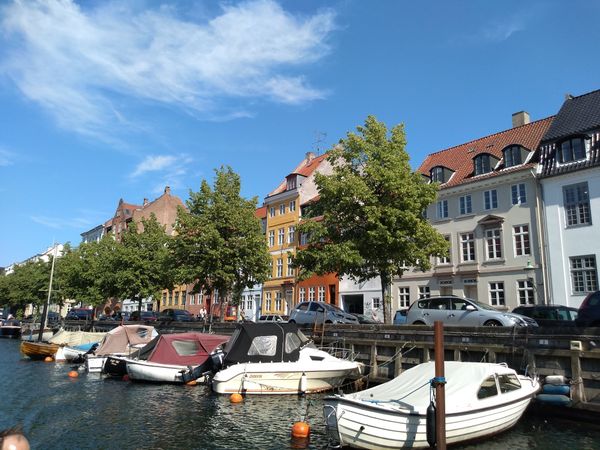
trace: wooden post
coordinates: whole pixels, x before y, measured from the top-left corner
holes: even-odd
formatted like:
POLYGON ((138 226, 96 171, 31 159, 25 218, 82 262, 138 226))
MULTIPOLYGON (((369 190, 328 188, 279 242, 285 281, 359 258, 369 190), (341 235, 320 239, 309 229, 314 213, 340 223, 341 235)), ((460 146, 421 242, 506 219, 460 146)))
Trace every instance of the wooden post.
POLYGON ((435 354, 435 386, 436 400, 435 404, 436 408, 436 448, 439 450, 446 450, 445 401, 445 383, 444 360, 444 347, 443 322, 437 320, 434 324, 435 354))

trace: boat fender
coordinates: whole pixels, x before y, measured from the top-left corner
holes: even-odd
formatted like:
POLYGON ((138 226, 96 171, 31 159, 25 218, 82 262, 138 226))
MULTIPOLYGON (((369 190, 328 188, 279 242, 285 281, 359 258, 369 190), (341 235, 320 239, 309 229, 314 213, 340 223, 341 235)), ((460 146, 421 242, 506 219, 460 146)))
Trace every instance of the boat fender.
POLYGON ((436 408, 433 402, 431 402, 427 409, 426 414, 426 431, 427 441, 431 448, 436 445, 436 408))
POLYGON ((303 394, 306 392, 307 388, 307 377, 305 373, 304 371, 300 379, 299 393, 302 394, 303 394))
POLYGON ((542 393, 546 394, 563 395, 569 395, 570 393, 570 386, 566 385, 544 384, 542 389, 542 393))
POLYGON ((536 395, 536 401, 543 403, 555 405, 560 406, 569 406, 571 403, 571 399, 565 395, 541 394, 536 395))
POLYGON ((545 377, 544 382, 546 384, 563 385, 568 383, 568 382, 565 376, 561 375, 549 375, 545 377))

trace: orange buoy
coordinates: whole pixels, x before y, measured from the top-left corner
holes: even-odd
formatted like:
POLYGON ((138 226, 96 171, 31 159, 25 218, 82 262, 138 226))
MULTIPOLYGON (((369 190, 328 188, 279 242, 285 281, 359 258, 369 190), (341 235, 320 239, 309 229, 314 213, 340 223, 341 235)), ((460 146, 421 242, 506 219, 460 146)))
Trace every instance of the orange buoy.
POLYGON ((230 397, 230 402, 233 403, 241 403, 243 400, 243 398, 241 394, 237 393, 233 393, 230 397))
POLYGON ((68 376, 72 378, 77 378, 79 375, 77 371, 75 370, 71 370, 73 371, 68 372, 68 376))
POLYGON ((194 380, 191 380, 185 383, 186 385, 191 386, 196 386, 197 384, 197 380, 193 379, 194 380))
POLYGON ((309 436, 310 432, 310 426, 305 422, 295 422, 292 428, 292 437, 297 438, 305 438, 309 436))
POLYGON ((122 380, 125 381, 129 381, 130 379, 128 374, 124 374, 126 375, 123 375, 122 380))
POLYGON ((44 362, 53 362, 53 358, 50 356, 48 356, 44 358, 44 362))

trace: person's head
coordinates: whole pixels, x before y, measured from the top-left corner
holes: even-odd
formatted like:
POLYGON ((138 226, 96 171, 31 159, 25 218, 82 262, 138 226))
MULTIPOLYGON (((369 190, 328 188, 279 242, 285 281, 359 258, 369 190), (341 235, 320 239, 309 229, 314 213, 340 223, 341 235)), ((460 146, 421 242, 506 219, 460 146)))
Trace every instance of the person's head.
POLYGON ((30 446, 28 440, 20 429, 21 428, 10 428, 1 432, 0 433, 0 450, 30 450, 30 446))

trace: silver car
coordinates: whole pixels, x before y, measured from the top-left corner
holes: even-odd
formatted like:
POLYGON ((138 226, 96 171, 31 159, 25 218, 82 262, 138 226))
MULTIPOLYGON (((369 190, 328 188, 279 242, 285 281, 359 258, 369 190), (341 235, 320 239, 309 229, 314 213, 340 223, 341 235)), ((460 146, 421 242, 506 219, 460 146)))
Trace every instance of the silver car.
POLYGON ((517 314, 500 311, 490 306, 474 300, 453 296, 442 296, 419 300, 411 305, 407 314, 407 324, 433 325, 435 321, 442 321, 444 325, 461 326, 505 326, 509 327, 518 326, 538 326, 534 319, 517 314))
POLYGON ((306 324, 323 323, 337 323, 358 324, 359 322, 356 316, 352 315, 333 305, 323 302, 309 301, 298 304, 291 312, 289 320, 290 323, 306 324))

